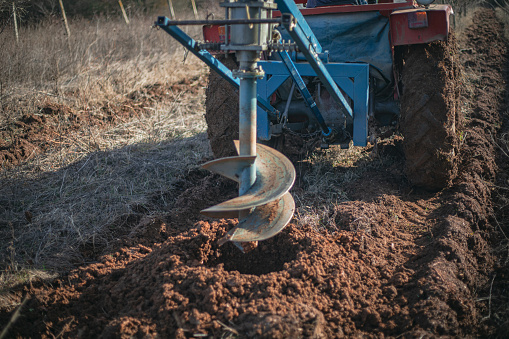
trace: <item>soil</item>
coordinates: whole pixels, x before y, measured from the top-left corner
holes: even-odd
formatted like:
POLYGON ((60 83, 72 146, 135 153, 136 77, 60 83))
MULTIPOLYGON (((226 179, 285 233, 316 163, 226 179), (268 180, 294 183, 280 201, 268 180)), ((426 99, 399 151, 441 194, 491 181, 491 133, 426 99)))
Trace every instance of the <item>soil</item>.
MULTIPOLYGON (((461 65, 474 76, 461 78, 462 96, 459 105, 468 113, 462 132, 456 177, 447 189, 432 194, 411 186, 403 170, 403 140, 397 136, 378 143, 379 154, 391 155, 391 160, 360 174, 344 188, 351 200, 332 206, 329 216, 338 228, 328 230, 290 224, 279 234, 244 255, 230 243, 218 248, 217 241, 237 222, 233 220, 207 221, 197 214, 202 205, 222 201, 235 194, 236 186, 215 175, 191 172, 189 181, 177 195, 179 210, 154 223, 145 221, 138 238, 129 239, 112 252, 99 257, 95 263, 80 267, 53 281, 20 286, 12 292, 12 298, 27 301, 8 333, 13 337, 219 337, 318 338, 363 336, 368 337, 505 337, 509 331, 507 304, 509 268, 507 257, 509 226, 507 215, 509 161, 495 141, 509 131, 506 97, 508 54, 502 26, 491 9, 482 9, 475 14, 473 23, 459 39, 461 65)), ((15 309, 5 308, 0 311, 0 325, 8 324, 15 309)), ((307 166, 297 166, 298 177, 306 173, 307 166)), ((301 189, 298 179, 294 190, 301 189)))

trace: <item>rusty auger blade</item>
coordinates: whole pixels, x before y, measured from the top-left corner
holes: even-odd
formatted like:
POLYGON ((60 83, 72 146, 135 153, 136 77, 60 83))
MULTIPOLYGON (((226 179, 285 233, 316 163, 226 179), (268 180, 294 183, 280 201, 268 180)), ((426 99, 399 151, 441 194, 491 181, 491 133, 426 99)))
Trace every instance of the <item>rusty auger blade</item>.
POLYGON ((247 217, 239 221, 239 224, 228 232, 224 237, 219 240, 219 244, 221 245, 228 241, 241 242, 248 242, 265 240, 279 233, 290 221, 293 216, 295 205, 294 199, 290 193, 286 193, 280 199, 255 208, 249 213, 247 217))
MULTIPOLYGON (((265 145, 257 144, 257 155, 254 161, 256 168, 256 181, 245 194, 201 211, 205 216, 220 218, 230 218, 239 217, 239 212, 243 211, 243 216, 236 227, 228 232, 227 236, 220 241, 220 245, 227 241, 244 242, 264 240, 277 234, 285 227, 292 218, 295 206, 292 196, 288 193, 295 180, 295 170, 293 164, 281 153, 265 145)), ((251 165, 254 157, 243 156, 218 159, 205 163, 202 167, 232 179, 238 182, 243 170, 251 165)))

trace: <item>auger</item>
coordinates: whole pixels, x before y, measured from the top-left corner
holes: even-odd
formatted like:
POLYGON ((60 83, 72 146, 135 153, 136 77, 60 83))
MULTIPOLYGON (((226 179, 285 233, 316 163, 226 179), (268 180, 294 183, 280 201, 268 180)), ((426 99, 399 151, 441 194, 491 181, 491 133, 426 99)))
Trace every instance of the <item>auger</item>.
MULTIPOLYGON (((227 0, 220 5, 225 9, 225 19, 180 21, 159 17, 155 24, 168 33, 232 85, 232 98, 237 88, 239 99, 238 112, 221 112, 221 119, 232 119, 233 113, 239 116, 239 140, 233 140, 238 156, 223 157, 206 163, 202 167, 239 182, 239 196, 202 211, 205 216, 223 218, 238 218, 239 223, 220 240, 220 245, 230 240, 243 250, 243 243, 265 240, 280 232, 290 221, 296 207, 289 191, 294 183, 296 174, 292 163, 281 153, 256 141, 268 141, 288 133, 305 136, 320 135, 324 149, 331 144, 366 146, 368 141, 377 142, 374 130, 367 127, 369 119, 379 125, 396 125, 401 115, 409 114, 412 118, 401 119, 400 124, 430 126, 436 130, 405 134, 405 141, 419 140, 424 147, 406 147, 407 175, 418 185, 423 183, 422 177, 435 178, 436 186, 444 186, 449 179, 443 175, 453 163, 452 159, 439 155, 455 153, 445 151, 455 147, 450 131, 444 131, 443 141, 425 137, 439 129, 454 128, 454 124, 442 120, 443 110, 434 111, 426 104, 438 89, 423 88, 422 103, 409 109, 401 107, 400 98, 405 91, 400 74, 403 58, 412 53, 421 53, 419 47, 440 40, 447 41, 449 30, 449 19, 452 9, 449 5, 430 5, 433 0, 393 0, 307 0, 273 0, 227 0), (200 42, 194 40, 176 26, 203 24, 205 40, 200 42), (231 70, 218 60, 212 53, 234 58, 238 68, 231 70)), ((212 149, 216 156, 223 153, 211 137, 212 149)), ((437 66, 431 71, 440 72, 437 66)))
MULTIPOLYGON (((203 165, 205 168, 239 182, 239 197, 204 210, 200 213, 208 216, 224 218, 233 216, 238 217, 239 222, 218 244, 222 244, 229 240, 235 242, 242 248, 241 243, 264 240, 278 233, 288 224, 294 213, 295 203, 289 191, 295 180, 295 170, 292 164, 285 156, 273 149, 256 143, 257 79, 262 78, 264 74, 262 69, 257 67, 262 52, 267 50, 267 38, 272 31, 268 24, 245 24, 230 26, 224 48, 235 52, 240 66, 232 75, 239 80, 239 140, 236 145, 239 156, 214 160, 203 165)), ((266 19, 270 17, 270 11, 275 8, 273 2, 257 1, 241 2, 231 1, 221 4, 226 8, 227 18, 235 20, 266 19)))
MULTIPOLYGON (((223 218, 238 218, 239 223, 219 241, 220 245, 232 240, 243 251, 243 243, 265 240, 279 233, 290 222, 295 209, 295 203, 289 191, 295 180, 295 170, 293 164, 281 153, 269 147, 257 143, 257 79, 263 78, 264 72, 257 65, 263 51, 267 51, 272 28, 269 23, 275 21, 270 19, 272 10, 277 8, 272 1, 227 1, 221 5, 226 8, 226 23, 230 24, 222 50, 235 51, 240 68, 232 73, 233 78, 238 79, 239 97, 239 140, 234 142, 239 156, 221 158, 205 163, 202 167, 231 179, 239 183, 239 197, 230 200, 204 210, 200 213, 210 217, 223 218)), ((158 23, 165 24, 168 28, 168 19, 159 17, 158 23)))

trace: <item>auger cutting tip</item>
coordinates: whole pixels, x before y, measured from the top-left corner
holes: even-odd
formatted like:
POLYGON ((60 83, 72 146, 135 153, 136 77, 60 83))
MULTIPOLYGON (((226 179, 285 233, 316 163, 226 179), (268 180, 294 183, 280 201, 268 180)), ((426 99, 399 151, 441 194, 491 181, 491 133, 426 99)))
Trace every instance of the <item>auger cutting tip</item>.
POLYGON ((262 206, 256 208, 246 217, 238 222, 240 223, 228 232, 224 237, 219 240, 219 246, 228 241, 239 242, 251 242, 265 240, 279 233, 290 221, 293 215, 295 208, 295 203, 293 198, 290 193, 286 193, 279 199, 262 206))

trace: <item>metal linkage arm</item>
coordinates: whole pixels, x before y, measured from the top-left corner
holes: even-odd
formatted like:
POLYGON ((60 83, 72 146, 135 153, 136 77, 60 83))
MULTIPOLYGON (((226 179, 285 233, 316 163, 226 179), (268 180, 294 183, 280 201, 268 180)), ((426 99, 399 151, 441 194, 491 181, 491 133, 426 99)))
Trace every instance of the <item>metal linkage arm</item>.
POLYGON ((264 19, 236 19, 214 20, 170 20, 167 24, 172 26, 193 25, 235 25, 258 24, 281 24, 281 18, 266 18, 264 19))
MULTIPOLYGON (((240 85, 239 80, 233 77, 232 72, 222 63, 206 50, 201 50, 197 48, 197 42, 180 29, 177 27, 169 24, 171 20, 163 16, 159 16, 155 25, 161 28, 173 37, 187 49, 204 62, 213 70, 215 71, 231 84, 238 90, 240 85)), ((257 104, 275 118, 279 118, 279 111, 272 106, 270 104, 267 100, 258 95, 257 98, 257 104)))
MULTIPOLYGON (((307 60, 315 71, 321 81, 335 101, 343 105, 349 114, 347 117, 350 121, 353 117, 353 112, 351 107, 325 67, 315 51, 308 46, 312 46, 312 42, 301 28, 301 25, 295 23, 295 19, 292 14, 283 13, 283 25, 297 45, 301 53, 303 53, 307 60)), ((279 3, 282 2, 287 3, 287 0, 275 0, 279 3)))
POLYGON ((321 126, 322 132, 327 137, 331 132, 330 128, 326 124, 323 117, 318 108, 317 105, 298 71, 295 66, 287 52, 283 51, 278 53, 281 59, 285 65, 291 77, 297 86, 303 97, 307 105, 311 110, 315 116, 319 125, 321 126))

